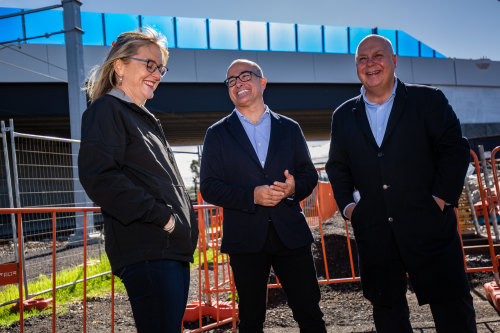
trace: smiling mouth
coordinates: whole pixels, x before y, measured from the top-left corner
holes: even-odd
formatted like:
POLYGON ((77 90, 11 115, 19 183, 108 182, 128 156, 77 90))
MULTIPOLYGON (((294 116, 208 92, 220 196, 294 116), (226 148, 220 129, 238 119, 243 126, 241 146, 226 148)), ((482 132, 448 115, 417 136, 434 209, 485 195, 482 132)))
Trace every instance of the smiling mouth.
POLYGON ((150 81, 144 81, 145 84, 151 88, 154 88, 154 83, 150 81))
POLYGON ((374 71, 368 72, 365 74, 370 75, 375 75, 380 73, 382 71, 379 70, 374 71))
POLYGON ((243 90, 242 90, 237 93, 239 95, 241 95, 248 92, 250 90, 245 90, 247 89, 243 90))

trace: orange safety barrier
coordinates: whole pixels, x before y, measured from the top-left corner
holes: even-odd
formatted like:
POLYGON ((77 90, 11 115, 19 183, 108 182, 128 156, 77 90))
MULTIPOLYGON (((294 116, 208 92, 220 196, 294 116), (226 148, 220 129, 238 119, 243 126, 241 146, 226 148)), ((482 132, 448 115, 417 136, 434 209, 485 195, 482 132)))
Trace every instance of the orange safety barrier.
MULTIPOLYGON (((498 277, 498 261, 495 254, 491 232, 489 217, 489 212, 488 212, 486 203, 491 201, 491 190, 483 186, 483 181, 482 179, 480 166, 478 158, 474 151, 470 150, 470 153, 473 159, 478 183, 482 206, 483 214, 485 219, 485 223, 488 240, 489 250, 492 262, 492 266, 477 268, 471 268, 467 267, 467 263, 465 261, 465 250, 464 253, 464 265, 467 273, 473 272, 477 272, 492 271, 498 277)), ((463 242, 459 225, 457 222, 457 226, 461 240, 463 249, 463 242)))
POLYGON ((500 281, 498 269, 499 261, 499 256, 495 256, 495 253, 492 240, 489 219, 490 215, 494 212, 498 212, 498 201, 500 193, 500 187, 496 164, 496 153, 500 150, 500 146, 494 149, 491 153, 490 160, 492 169, 494 186, 495 186, 495 192, 488 188, 486 189, 483 188, 479 169, 479 163, 475 154, 473 154, 476 167, 476 172, 478 175, 478 182, 480 185, 480 191, 483 214, 485 220, 485 224, 487 229, 490 252, 492 257, 494 281, 484 284, 485 291, 487 298, 492 305, 500 312, 500 281))
MULTIPOLYGON (((206 331, 222 325, 231 323, 234 332, 238 319, 238 308, 235 299, 236 290, 227 255, 220 253, 220 242, 222 238, 222 208, 211 205, 200 204, 194 207, 198 212, 198 217, 200 233, 198 245, 198 283, 198 300, 187 305, 184 318, 185 326, 192 325, 197 322, 197 327, 188 331, 193 333, 206 331), (208 263, 209 259, 213 261, 212 265, 208 263)), ((322 284, 356 282, 361 280, 356 274, 355 255, 349 233, 349 222, 344 220, 345 235, 350 273, 346 276, 330 276, 328 265, 327 247, 323 230, 323 224, 338 210, 331 192, 330 184, 320 181, 311 196, 301 203, 306 218, 311 228, 319 231, 325 278, 318 281, 322 284)), ((8 208, 0 209, 0 214, 17 214, 18 232, 18 239, 22 239, 22 214, 29 213, 51 213, 53 218, 53 226, 52 237, 53 242, 52 303, 52 331, 56 332, 56 275, 55 266, 56 214, 66 212, 83 212, 84 218, 84 231, 87 225, 87 212, 100 212, 99 208, 86 208, 8 208)), ((475 153, 471 151, 479 183, 483 213, 484 213, 490 253, 492 261, 492 266, 469 268, 465 259, 464 264, 467 273, 474 272, 492 271, 498 278, 498 257, 495 256, 486 203, 492 201, 492 191, 483 187, 478 159, 475 153)), ((24 311, 26 307, 32 300, 24 301, 22 285, 22 262, 0 266, 0 272, 8 272, 8 278, 19 284, 19 299, 24 302, 19 302, 20 326, 20 332, 24 332, 24 311)), ((86 284, 87 279, 86 250, 86 231, 84 234, 83 284, 84 288, 83 307, 83 332, 86 332, 87 323, 86 284)), ((500 289, 497 281, 485 287, 487 296, 493 304, 500 304, 500 289)), ((114 276, 111 274, 111 332, 114 332, 114 276)), ((267 288, 274 288, 281 287, 278 280, 276 284, 269 284, 267 288)), ((20 245, 18 249, 20 261, 22 249, 20 245)), ((203 203, 202 198, 198 195, 198 202, 203 203)), ((457 220, 457 228, 461 237, 460 229, 457 220)), ((495 172, 495 179, 498 184, 498 176, 495 172)))
MULTIPOLYGON (((19 299, 16 310, 20 315, 20 332, 24 333, 24 313, 25 307, 30 308, 35 307, 40 309, 48 307, 48 305, 52 300, 52 332, 56 332, 56 213, 72 213, 83 212, 84 230, 87 230, 87 212, 99 212, 101 208, 87 207, 76 207, 74 208, 0 208, 0 214, 17 214, 17 236, 19 240, 23 240, 22 214, 33 213, 52 213, 52 299, 34 299, 24 300, 22 283, 23 279, 23 269, 19 269, 22 265, 22 242, 18 242, 18 256, 19 260, 17 272, 17 282, 19 286, 19 299)), ((86 288, 87 274, 87 234, 85 231, 83 234, 83 322, 83 331, 86 332, 87 302, 87 292, 86 288)))
POLYGON ((220 253, 220 244, 222 237, 222 208, 211 205, 207 205, 203 204, 203 200, 198 192, 198 202, 201 204, 194 206, 198 211, 199 238, 198 243, 198 290, 199 300, 188 304, 183 318, 184 322, 193 322, 198 321, 198 328, 189 331, 193 333, 205 331, 221 325, 231 323, 234 331, 238 320, 238 309, 236 301, 236 290, 229 263, 228 255, 220 253), (211 317, 215 322, 203 325, 203 318, 207 316, 211 317), (208 260, 210 256, 214 263, 209 267, 208 260), (232 299, 229 301, 221 301, 223 297, 232 299))
MULTIPOLYGON (((338 209, 333 193, 331 185, 329 182, 325 182, 320 180, 317 185, 318 197, 319 201, 318 202, 318 207, 320 214, 323 218, 323 222, 324 221, 334 215, 338 210, 338 209)), ((317 172, 325 170, 324 166, 323 168, 317 168, 317 172)))

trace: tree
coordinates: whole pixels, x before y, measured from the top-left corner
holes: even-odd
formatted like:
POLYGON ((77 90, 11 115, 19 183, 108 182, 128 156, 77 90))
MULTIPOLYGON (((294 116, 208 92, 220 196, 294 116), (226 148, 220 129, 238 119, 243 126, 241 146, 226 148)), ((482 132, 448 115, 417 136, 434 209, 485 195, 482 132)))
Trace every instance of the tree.
POLYGON ((196 196, 197 195, 198 189, 198 185, 200 177, 199 166, 199 161, 197 160, 192 160, 190 167, 193 174, 193 180, 195 192, 196 196))

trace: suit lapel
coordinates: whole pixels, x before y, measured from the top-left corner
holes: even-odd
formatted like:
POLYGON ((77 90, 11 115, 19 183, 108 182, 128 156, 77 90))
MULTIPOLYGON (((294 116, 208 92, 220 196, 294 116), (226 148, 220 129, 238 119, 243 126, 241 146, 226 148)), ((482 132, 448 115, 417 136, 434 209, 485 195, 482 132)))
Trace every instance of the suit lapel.
POLYGON ((378 149, 378 146, 372 132, 366 113, 365 104, 362 95, 359 95, 352 110, 354 114, 357 124, 361 131, 365 136, 370 144, 374 145, 375 148, 378 149))
POLYGON ((261 167, 258 157, 239 119, 237 114, 234 110, 233 113, 227 118, 228 128, 229 131, 242 148, 244 152, 245 152, 261 167))
POLYGON ((271 161, 275 156, 281 145, 282 135, 282 125, 281 120, 279 115, 272 111, 270 111, 271 127, 270 139, 264 167, 265 168, 269 166, 271 161))
POLYGON ((381 147, 382 148, 387 140, 394 129, 402 114, 403 114, 406 97, 406 88, 404 84, 398 79, 397 87, 396 89, 396 93, 391 111, 389 117, 381 147))

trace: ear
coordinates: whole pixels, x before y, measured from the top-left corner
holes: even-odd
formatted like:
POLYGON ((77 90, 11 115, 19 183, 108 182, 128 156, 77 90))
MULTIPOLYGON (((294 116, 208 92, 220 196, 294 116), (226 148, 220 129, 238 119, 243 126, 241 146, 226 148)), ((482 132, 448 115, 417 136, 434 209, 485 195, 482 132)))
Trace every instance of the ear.
POLYGON ((266 87, 267 83, 267 79, 263 77, 261 79, 260 77, 261 88, 262 86, 262 91, 264 91, 266 87))
POLYGON ((124 63, 122 59, 115 59, 113 63, 115 73, 120 76, 123 76, 124 67, 124 63))

